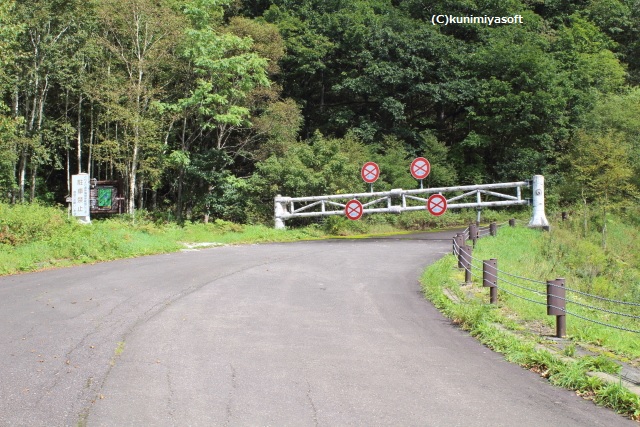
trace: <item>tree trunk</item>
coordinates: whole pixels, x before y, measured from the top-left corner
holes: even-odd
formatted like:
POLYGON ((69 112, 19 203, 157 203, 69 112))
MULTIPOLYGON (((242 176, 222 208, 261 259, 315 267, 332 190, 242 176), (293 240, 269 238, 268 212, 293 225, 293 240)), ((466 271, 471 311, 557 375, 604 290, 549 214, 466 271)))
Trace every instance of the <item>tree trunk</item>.
POLYGON ((90 118, 90 124, 89 145, 87 163, 87 172, 91 178, 92 172, 92 155, 93 141, 95 136, 94 119, 94 105, 91 101, 90 118))
MULTIPOLYGON (((181 166, 179 171, 177 187, 176 215, 176 219, 178 223, 183 223, 183 196, 184 174, 184 168, 185 167, 181 166)), ((186 117, 183 118, 182 137, 182 149, 185 150, 186 148, 186 129, 187 121, 186 117)))
POLYGON ((184 169, 182 166, 179 171, 177 187, 176 215, 176 219, 178 223, 183 223, 183 191, 184 173, 184 169))
POLYGON ((607 242, 607 209, 608 199, 608 195, 605 191, 605 202, 603 206, 603 217, 602 238, 602 248, 606 250, 607 242))
POLYGON ((138 208, 140 209, 144 209, 144 181, 145 180, 141 179, 138 182, 138 208))
MULTIPOLYGON (((17 85, 14 87, 13 100, 13 115, 14 119, 19 119, 19 91, 17 85)), ((13 175, 14 179, 17 178, 18 168, 18 163, 17 158, 19 147, 17 143, 14 146, 14 152, 16 155, 16 159, 12 161, 13 163, 13 175)), ((11 194, 11 204, 15 204, 16 200, 16 191, 12 187, 11 194)))
POLYGON ((36 194, 36 182, 38 166, 37 165, 33 160, 32 162, 31 168, 31 172, 30 195, 30 201, 32 204, 35 200, 36 194))
POLYGON ((128 197, 128 212, 132 215, 134 215, 135 209, 136 182, 137 171, 138 153, 138 148, 137 143, 134 143, 134 148, 128 175, 129 192, 128 197))
POLYGON ((585 195, 584 188, 582 190, 582 196, 584 208, 583 223, 583 237, 585 238, 587 237, 588 229, 588 217, 587 204, 587 200, 585 195))
POLYGON ((82 121, 82 105, 83 99, 82 95, 80 95, 78 103, 77 129, 77 160, 78 174, 82 173, 82 135, 81 131, 82 121))
POLYGON ((152 191, 152 209, 153 211, 157 211, 157 194, 158 192, 156 188, 155 187, 152 191))
POLYGON ((19 165, 18 182, 18 198, 21 203, 24 202, 25 194, 26 175, 27 161, 27 147, 22 147, 19 165))

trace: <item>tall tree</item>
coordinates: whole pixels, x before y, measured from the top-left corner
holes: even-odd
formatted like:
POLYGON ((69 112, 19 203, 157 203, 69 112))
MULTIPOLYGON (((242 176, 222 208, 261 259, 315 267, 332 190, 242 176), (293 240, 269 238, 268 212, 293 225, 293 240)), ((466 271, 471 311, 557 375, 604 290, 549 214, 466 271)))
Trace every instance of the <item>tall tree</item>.
MULTIPOLYGON (((15 182, 14 177, 17 157, 16 153, 15 134, 18 122, 0 96, 0 199, 11 198, 15 189, 15 182)), ((21 29, 20 25, 10 18, 15 14, 15 1, 7 1, 0 4, 0 95, 12 91, 12 76, 6 71, 15 60, 15 44, 17 36, 21 29)))
MULTIPOLYGON (((192 179, 190 189, 197 192, 198 199, 205 201, 205 217, 208 217, 208 208, 219 181, 228 175, 228 168, 235 158, 246 155, 245 148, 250 139, 240 137, 251 124, 251 95, 256 89, 269 87, 268 71, 269 61, 260 54, 265 54, 274 44, 265 43, 256 50, 254 41, 249 35, 257 35, 257 26, 242 20, 234 20, 229 29, 222 23, 223 11, 222 6, 231 3, 227 1, 205 0, 193 0, 185 4, 183 12, 188 22, 185 33, 185 39, 179 51, 189 67, 185 72, 188 84, 184 87, 185 95, 174 101, 163 104, 163 109, 173 113, 174 122, 180 122, 178 152, 172 158, 179 159, 177 183, 177 217, 182 220, 185 180, 192 179)), ((276 61, 282 53, 271 53, 276 61)))
POLYGON ((22 136, 18 140, 18 155, 19 159, 17 175, 19 199, 24 201, 27 182, 27 173, 29 173, 31 191, 30 198, 34 200, 36 189, 36 179, 40 166, 52 162, 55 153, 54 140, 50 131, 52 123, 47 123, 49 95, 56 83, 56 71, 64 65, 71 52, 69 40, 73 37, 80 23, 84 2, 72 1, 47 0, 37 3, 17 0, 15 9, 16 21, 22 23, 24 30, 18 38, 19 44, 17 58, 13 65, 14 83, 12 106, 15 115, 23 118, 22 136))
POLYGON ((150 180, 158 176, 155 167, 158 155, 162 150, 162 141, 160 133, 162 123, 154 104, 162 99, 163 92, 172 76, 168 71, 172 66, 184 23, 168 1, 136 0, 113 0, 99 4, 98 14, 102 27, 101 42, 107 53, 108 68, 101 70, 101 79, 106 85, 101 88, 106 96, 101 99, 104 108, 110 111, 114 121, 119 125, 120 131, 116 138, 122 156, 120 166, 126 178, 128 191, 127 198, 128 211, 134 213, 136 194, 142 195, 138 179, 139 171, 147 172, 150 180))
MULTIPOLYGON (((617 201, 634 191, 631 181, 633 170, 631 165, 629 147, 621 135, 613 131, 607 131, 603 133, 588 133, 580 130, 575 137, 566 160, 568 164, 568 182, 581 194, 585 211, 585 218, 588 204, 595 203, 602 211, 602 246, 606 248, 607 213, 612 203, 617 201)), ((587 231, 585 219, 585 235, 587 231)))

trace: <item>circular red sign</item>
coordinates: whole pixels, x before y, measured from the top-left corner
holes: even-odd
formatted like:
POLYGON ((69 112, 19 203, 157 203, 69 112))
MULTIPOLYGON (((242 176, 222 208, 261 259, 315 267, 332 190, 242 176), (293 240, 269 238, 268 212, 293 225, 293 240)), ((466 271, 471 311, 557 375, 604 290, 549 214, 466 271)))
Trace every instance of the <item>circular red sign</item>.
POLYGON ((430 196, 427 202, 427 209, 431 214, 435 216, 439 216, 445 213, 447 209, 447 201, 445 197, 440 194, 435 194, 430 196))
POLYGON ((420 180, 425 178, 429 175, 430 171, 430 163, 426 158, 422 157, 417 157, 419 158, 414 159, 411 165, 410 170, 412 175, 415 179, 420 180))
POLYGON ((368 162, 364 164, 361 170, 361 175, 363 180, 367 183, 373 183, 379 178, 380 172, 379 166, 373 162, 368 162))
POLYGON ((362 203, 355 199, 353 199, 346 203, 345 210, 345 214, 349 220, 358 220, 362 217, 363 213, 363 207, 362 203))

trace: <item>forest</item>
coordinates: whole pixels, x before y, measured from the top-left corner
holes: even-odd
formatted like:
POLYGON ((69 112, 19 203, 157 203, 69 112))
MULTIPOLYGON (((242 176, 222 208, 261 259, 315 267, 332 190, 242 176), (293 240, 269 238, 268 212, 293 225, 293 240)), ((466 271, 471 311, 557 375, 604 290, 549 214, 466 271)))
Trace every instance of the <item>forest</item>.
POLYGON ((540 173, 546 176, 549 203, 556 206, 637 204, 640 173, 640 0, 1 0, 0 5, 0 202, 62 204, 70 193, 70 175, 84 172, 99 180, 121 180, 128 210, 156 212, 178 222, 216 218, 242 223, 261 223, 271 219, 275 194, 296 196, 365 191, 359 172, 365 161, 377 161, 382 171, 377 189, 416 188, 407 166, 416 155, 430 159, 432 171, 425 186, 461 185, 523 180, 540 173), (440 17, 521 17, 511 23, 441 23, 440 17))

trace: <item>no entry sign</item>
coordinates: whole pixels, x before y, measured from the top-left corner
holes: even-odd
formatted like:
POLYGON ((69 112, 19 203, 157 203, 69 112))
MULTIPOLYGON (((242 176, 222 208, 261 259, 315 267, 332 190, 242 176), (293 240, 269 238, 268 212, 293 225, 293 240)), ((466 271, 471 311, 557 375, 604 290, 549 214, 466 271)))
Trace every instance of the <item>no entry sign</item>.
POLYGON ((411 165, 410 170, 413 177, 418 180, 422 180, 428 176, 430 172, 430 163, 426 158, 422 157, 417 157, 419 158, 414 159, 411 165))
POLYGON ((380 170, 378 165, 373 162, 368 162, 364 164, 364 165, 361 171, 361 175, 364 181, 371 184, 377 180, 380 174, 380 170))
POLYGON ((353 199, 346 203, 345 210, 345 214, 349 220, 358 220, 362 217, 363 213, 363 205, 357 199, 353 199))
POLYGON ((435 194, 430 196, 427 202, 427 209, 431 214, 435 216, 439 216, 445 213, 447 209, 447 201, 445 197, 439 194, 435 194))

